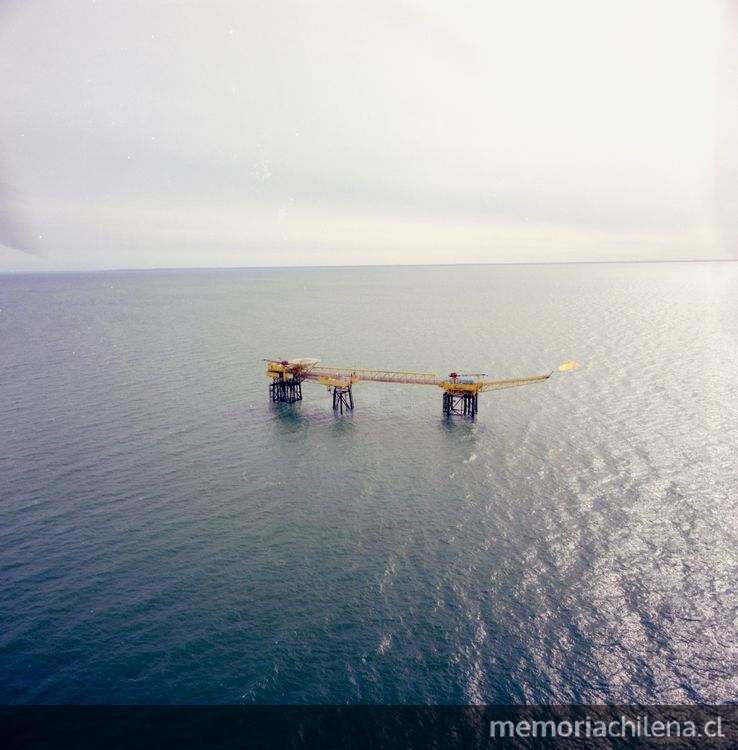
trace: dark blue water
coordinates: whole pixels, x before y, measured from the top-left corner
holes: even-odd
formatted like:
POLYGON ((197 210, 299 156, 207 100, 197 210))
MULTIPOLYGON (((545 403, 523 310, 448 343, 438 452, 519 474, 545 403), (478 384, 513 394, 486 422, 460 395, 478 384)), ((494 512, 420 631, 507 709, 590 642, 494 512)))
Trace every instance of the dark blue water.
POLYGON ((152 272, 0 278, 0 703, 675 703, 732 701, 737 693, 738 431, 735 384, 738 373, 738 274, 734 263, 152 272), (326 389, 306 383, 302 404, 271 405, 261 358, 317 356, 329 365, 488 373, 492 379, 544 373, 571 359, 582 367, 528 388, 482 394, 476 421, 442 418, 440 388, 363 383, 354 388, 355 412, 336 416, 326 389))

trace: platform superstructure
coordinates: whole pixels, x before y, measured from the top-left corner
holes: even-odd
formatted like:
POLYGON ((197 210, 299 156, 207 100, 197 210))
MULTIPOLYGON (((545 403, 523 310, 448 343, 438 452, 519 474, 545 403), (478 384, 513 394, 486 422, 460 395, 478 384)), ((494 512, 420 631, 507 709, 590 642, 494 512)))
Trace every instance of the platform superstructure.
MULTIPOLYGON (((549 379, 553 373, 499 380, 488 380, 486 373, 460 374, 452 371, 447 378, 442 378, 434 373, 426 372, 387 370, 328 366, 313 358, 300 358, 289 360, 267 360, 266 376, 271 378, 270 393, 273 402, 293 403, 302 399, 302 385, 304 381, 315 382, 326 386, 333 396, 333 409, 341 413, 354 408, 353 386, 360 381, 436 386, 443 389, 443 414, 475 417, 478 410, 478 396, 480 392, 505 389, 540 383, 549 379)), ((560 366, 559 370, 573 369, 575 362, 560 366)))

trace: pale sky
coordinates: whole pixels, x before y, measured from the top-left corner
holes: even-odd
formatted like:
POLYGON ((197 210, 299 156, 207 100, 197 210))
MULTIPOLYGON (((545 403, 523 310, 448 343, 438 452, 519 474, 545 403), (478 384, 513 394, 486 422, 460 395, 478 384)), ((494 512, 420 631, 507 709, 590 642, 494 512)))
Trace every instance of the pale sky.
POLYGON ((738 0, 644 0, 324 1, 0 0, 0 271, 149 267, 323 265, 738 258, 738 0))

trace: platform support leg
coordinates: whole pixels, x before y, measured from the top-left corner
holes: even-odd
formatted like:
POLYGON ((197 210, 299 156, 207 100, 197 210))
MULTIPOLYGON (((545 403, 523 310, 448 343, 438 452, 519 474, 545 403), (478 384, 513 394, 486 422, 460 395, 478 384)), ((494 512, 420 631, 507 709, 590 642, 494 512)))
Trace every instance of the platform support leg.
POLYGON ((269 387, 270 391, 270 397, 273 402, 290 403, 294 403, 302 400, 301 380, 297 378, 286 380, 279 378, 274 378, 269 387))
POLYGON ((478 394, 474 393, 464 393, 460 394, 449 392, 444 392, 443 397, 443 413, 448 416, 452 415, 469 416, 473 418, 478 413, 478 394))
POLYGON ((343 414, 344 408, 351 411, 354 407, 351 385, 341 387, 332 387, 333 399, 333 410, 339 410, 340 414, 343 414))

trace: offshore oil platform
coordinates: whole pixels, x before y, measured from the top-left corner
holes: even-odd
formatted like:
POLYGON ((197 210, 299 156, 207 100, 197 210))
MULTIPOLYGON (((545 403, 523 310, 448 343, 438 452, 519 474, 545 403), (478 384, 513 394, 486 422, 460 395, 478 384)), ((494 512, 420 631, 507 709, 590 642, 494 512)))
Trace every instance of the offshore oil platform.
MULTIPOLYGON (((341 413, 354 408, 352 388, 355 383, 365 381, 437 386, 443 389, 443 413, 447 415, 459 415, 473 417, 478 413, 478 396, 479 392, 518 387, 543 382, 552 376, 553 370, 547 374, 494 381, 486 380, 485 373, 460 374, 453 372, 446 378, 440 378, 434 373, 335 367, 320 365, 320 360, 312 358, 300 358, 288 360, 267 359, 266 376, 272 379, 269 387, 271 402, 292 403, 302 400, 302 382, 313 382, 326 386, 332 394, 333 408, 341 413)), ((577 363, 569 362, 557 368, 561 371, 573 369, 577 363)))

